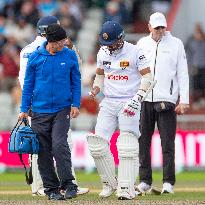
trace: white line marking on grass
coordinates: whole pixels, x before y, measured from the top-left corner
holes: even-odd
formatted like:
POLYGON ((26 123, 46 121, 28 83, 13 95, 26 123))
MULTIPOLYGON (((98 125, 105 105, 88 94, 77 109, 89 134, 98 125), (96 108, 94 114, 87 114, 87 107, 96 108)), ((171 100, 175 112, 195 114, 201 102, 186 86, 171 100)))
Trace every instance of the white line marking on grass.
MULTIPOLYGON (((173 191, 178 192, 205 192, 205 187, 195 187, 197 188, 190 187, 184 188, 186 187, 178 187, 173 189, 175 190, 173 191)), ((0 195, 6 195, 4 194, 11 195, 16 195, 20 194, 24 195, 31 194, 31 191, 29 190, 4 190, 6 191, 2 190, 0 191, 0 195)), ((90 193, 99 193, 102 191, 99 189, 92 189, 91 188, 90 193)))

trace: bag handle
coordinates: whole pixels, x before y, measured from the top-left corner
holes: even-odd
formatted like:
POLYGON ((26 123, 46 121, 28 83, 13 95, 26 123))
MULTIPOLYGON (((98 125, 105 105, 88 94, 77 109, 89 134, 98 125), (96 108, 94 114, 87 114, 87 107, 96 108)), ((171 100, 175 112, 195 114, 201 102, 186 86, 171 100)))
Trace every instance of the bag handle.
POLYGON ((23 121, 17 121, 17 122, 13 129, 12 130, 10 135, 12 135, 13 131, 17 128, 17 131, 18 130, 20 126, 23 122, 23 121), (20 124, 18 123, 20 122, 20 124), (19 127, 17 127, 17 126, 18 126, 19 127))
POLYGON ((30 127, 34 134, 35 132, 34 131, 29 124, 28 120, 25 118, 23 118, 22 122, 24 122, 25 126, 26 126, 30 127))
POLYGON ((29 185, 33 183, 32 168, 32 153, 31 156, 31 164, 28 172, 27 169, 23 160, 22 155, 23 154, 18 154, 21 162, 23 164, 25 171, 25 175, 27 184, 29 185))
POLYGON ((28 122, 27 118, 23 118, 22 122, 24 122, 25 126, 29 126, 30 127, 29 123, 28 122))
POLYGON ((24 119, 20 121, 19 120, 17 122, 13 129, 12 128, 11 135, 15 129, 16 127, 17 129, 17 131, 22 123, 26 124, 25 125, 25 126, 29 126, 30 128, 30 126, 27 119, 26 118, 22 118, 24 119), (20 125, 19 123, 20 122, 20 125), (17 126, 18 126, 18 127, 17 128, 17 126))
POLYGON ((16 125, 15 125, 10 134, 11 136, 13 132, 16 128, 18 129, 16 130, 18 130, 21 124, 24 123, 26 127, 27 126, 30 127, 33 132, 35 133, 29 124, 27 119, 25 118, 22 119, 24 120, 18 121, 17 121, 16 125), (20 122, 20 125, 19 123, 20 122), (17 127, 17 126, 18 126, 19 127, 17 127))
MULTIPOLYGON (((15 125, 10 134, 10 136, 12 135, 15 129, 17 128, 17 130, 16 130, 17 132, 20 126, 23 122, 23 119, 22 121, 17 121, 16 125, 15 125), (18 123, 20 122, 20 124, 18 123)), ((10 138, 9 140, 9 144, 11 140, 11 137, 10 138)), ((25 118, 25 120, 26 120, 26 119, 25 118)), ((25 123, 25 122, 24 121, 24 123, 25 123)))

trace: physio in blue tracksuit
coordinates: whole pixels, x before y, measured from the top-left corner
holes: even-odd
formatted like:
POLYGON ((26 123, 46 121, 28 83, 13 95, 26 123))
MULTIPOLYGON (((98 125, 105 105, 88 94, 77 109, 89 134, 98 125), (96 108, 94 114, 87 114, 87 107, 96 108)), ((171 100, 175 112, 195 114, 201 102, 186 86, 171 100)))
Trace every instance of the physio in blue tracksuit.
POLYGON ((66 42, 67 38, 65 30, 57 24, 55 24, 48 27, 46 35, 47 41, 30 55, 27 66, 22 93, 21 111, 19 115, 19 120, 21 120, 28 117, 29 108, 32 108, 32 115, 31 120, 33 129, 38 135, 40 143, 40 150, 38 160, 39 169, 43 182, 46 194, 50 200, 61 200, 76 197, 77 187, 72 181, 74 178, 71 171, 71 154, 68 152, 69 148, 67 141, 67 135, 70 124, 70 118, 75 118, 78 116, 79 112, 81 93, 81 79, 77 57, 74 51, 71 50, 64 46, 66 42), (55 172, 53 157, 56 159, 58 178, 55 172), (60 188, 66 190, 65 197, 59 191, 59 186, 62 186, 60 188), (70 172, 65 172, 65 170, 70 170, 70 172))

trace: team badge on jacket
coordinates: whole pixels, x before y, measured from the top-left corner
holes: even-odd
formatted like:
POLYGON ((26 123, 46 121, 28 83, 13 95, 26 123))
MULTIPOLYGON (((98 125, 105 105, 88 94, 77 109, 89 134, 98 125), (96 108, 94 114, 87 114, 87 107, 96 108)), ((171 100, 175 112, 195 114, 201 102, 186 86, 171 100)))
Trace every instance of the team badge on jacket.
POLYGON ((126 69, 129 65, 129 61, 121 61, 120 64, 120 68, 121 66, 122 70, 126 69))

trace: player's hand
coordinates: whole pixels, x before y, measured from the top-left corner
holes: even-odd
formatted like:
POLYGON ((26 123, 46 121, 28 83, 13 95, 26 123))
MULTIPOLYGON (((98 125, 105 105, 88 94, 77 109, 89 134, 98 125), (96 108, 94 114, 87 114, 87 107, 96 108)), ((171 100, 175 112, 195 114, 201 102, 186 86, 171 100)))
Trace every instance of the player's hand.
POLYGON ((21 112, 18 116, 18 121, 23 121, 24 118, 28 120, 28 113, 21 112))
POLYGON ((123 114, 128 117, 131 117, 135 115, 140 109, 140 107, 141 103, 137 100, 132 99, 126 103, 123 109, 123 114))
POLYGON ((100 88, 96 86, 97 87, 92 88, 92 89, 89 93, 89 95, 93 100, 100 91, 100 88))
POLYGON ((72 118, 77 118, 77 117, 80 113, 79 109, 76 107, 71 107, 70 116, 72 118))
POLYGON ((187 112, 189 108, 189 104, 187 104, 181 103, 177 105, 175 109, 175 111, 178 115, 182 115, 186 113, 187 112))

